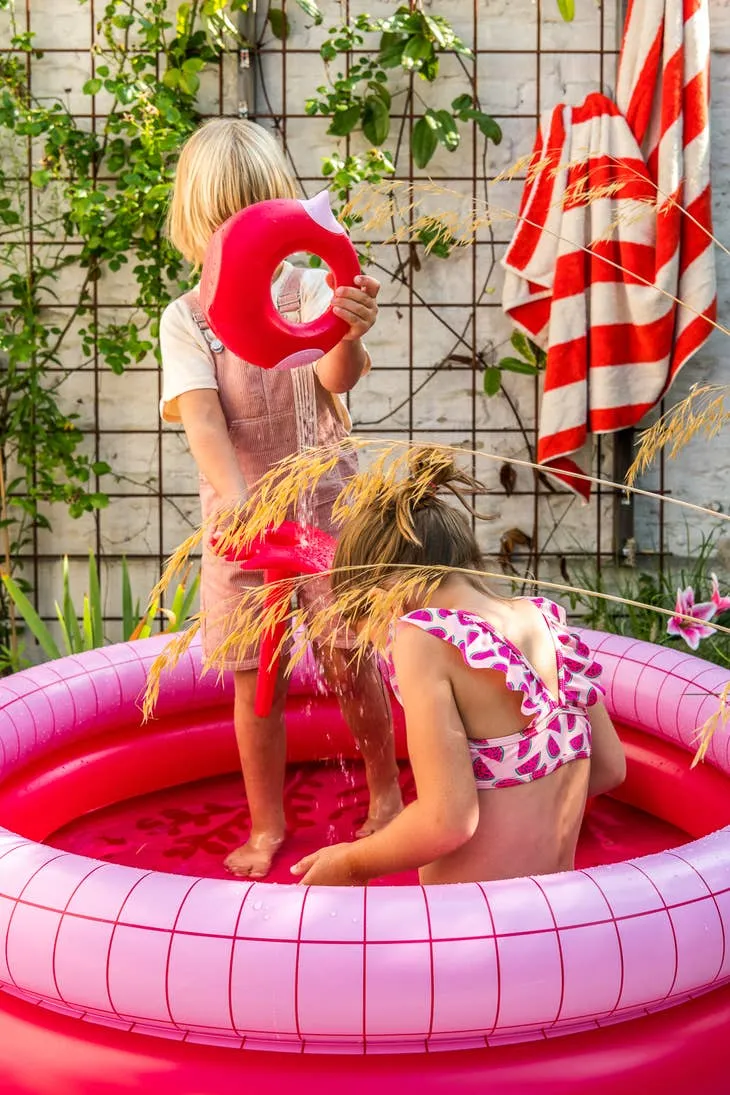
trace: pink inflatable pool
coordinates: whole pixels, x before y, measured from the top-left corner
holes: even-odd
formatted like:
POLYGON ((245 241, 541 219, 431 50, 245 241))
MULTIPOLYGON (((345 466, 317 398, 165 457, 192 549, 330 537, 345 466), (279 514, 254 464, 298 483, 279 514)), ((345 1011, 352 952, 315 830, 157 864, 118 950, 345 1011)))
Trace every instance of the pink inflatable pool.
MULTIPOLYGON (((1 682, 0 692, 0 902, 0 1078, 3 1092, 57 1092, 119 1092, 133 1088, 180 1095, 239 1090, 242 1077, 268 1085, 295 1075, 300 1089, 397 1090, 409 1076, 427 1092, 462 1086, 516 1093, 538 1084, 542 1092, 615 1091, 622 1081, 651 1092, 652 1077, 663 1077, 663 1090, 675 1090, 683 1073, 695 1092, 717 1091, 730 1006, 730 955, 726 947, 730 913, 730 751, 726 735, 716 735, 705 767, 689 772, 687 753, 694 729, 709 716, 730 674, 690 656, 630 640, 586 633, 605 668, 609 707, 624 728, 630 771, 623 797, 694 840, 647 856, 556 876, 425 889, 415 884, 326 890, 194 876, 89 858, 67 850, 77 818, 120 802, 235 770, 229 690, 216 687, 213 675, 200 681, 195 648, 166 680, 156 722, 141 728, 138 704, 147 669, 163 641, 155 638, 53 662, 1 682)), ((297 764, 352 751, 332 697, 317 695, 306 664, 294 682, 288 711, 291 760, 297 764)), ((680 832, 656 846, 684 840, 680 832)))

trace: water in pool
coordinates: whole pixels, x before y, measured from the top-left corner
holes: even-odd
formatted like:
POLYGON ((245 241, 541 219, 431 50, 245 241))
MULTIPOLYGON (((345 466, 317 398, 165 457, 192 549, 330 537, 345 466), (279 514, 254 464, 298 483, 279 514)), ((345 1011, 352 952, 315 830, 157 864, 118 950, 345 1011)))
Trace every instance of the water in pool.
MULTIPOLYGON (((249 818, 240 775, 231 774, 167 789, 125 801, 76 819, 48 837, 47 843, 78 854, 149 870, 208 877, 229 877, 222 862, 228 852, 246 840, 249 818)), ((367 793, 361 765, 344 761, 292 766, 287 771, 285 798, 290 837, 267 880, 271 882, 291 882, 289 867, 305 854, 323 845, 351 839, 366 813, 367 793)), ((576 866, 587 867, 660 851, 686 842, 688 834, 631 806, 603 797, 593 804, 583 824, 576 866)), ((403 765, 401 779, 406 802, 413 798, 414 788, 409 768, 403 765)), ((416 882, 415 871, 382 880, 389 885, 416 882)))

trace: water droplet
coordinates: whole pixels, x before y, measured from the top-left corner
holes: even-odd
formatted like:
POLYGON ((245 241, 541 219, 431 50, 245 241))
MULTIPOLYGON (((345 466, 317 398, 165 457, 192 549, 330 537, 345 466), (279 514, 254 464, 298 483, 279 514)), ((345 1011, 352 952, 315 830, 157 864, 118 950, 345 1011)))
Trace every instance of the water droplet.
POLYGON ((252 906, 253 910, 255 911, 259 911, 263 908, 263 903, 260 901, 255 901, 252 906))
POLYGON ((359 918, 355 916, 353 917, 352 918, 352 923, 355 924, 359 923, 359 918))
POLYGON ((336 918, 337 914, 335 910, 331 910, 330 913, 330 917, 334 918, 335 916, 336 918))
POLYGON ((266 921, 270 920, 270 914, 266 913, 263 915, 263 919, 266 921))

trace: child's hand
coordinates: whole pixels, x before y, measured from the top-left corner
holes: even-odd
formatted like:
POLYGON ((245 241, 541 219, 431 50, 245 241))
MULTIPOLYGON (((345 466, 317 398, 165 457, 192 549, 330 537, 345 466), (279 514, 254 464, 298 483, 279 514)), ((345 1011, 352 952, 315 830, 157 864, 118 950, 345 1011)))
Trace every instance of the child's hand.
MULTIPOLYGON (((376 321, 378 310, 376 299, 381 285, 375 278, 365 275, 360 275, 354 279, 355 283, 354 287, 341 286, 336 288, 334 292, 333 310, 336 315, 350 325, 350 331, 344 336, 343 341, 354 341, 365 336, 376 321)), ((328 282, 332 284, 331 275, 327 274, 328 282)))
POLYGON ((291 868, 291 874, 299 876, 299 884, 329 886, 343 886, 356 884, 350 861, 351 853, 351 844, 343 843, 325 847, 303 858, 291 868))

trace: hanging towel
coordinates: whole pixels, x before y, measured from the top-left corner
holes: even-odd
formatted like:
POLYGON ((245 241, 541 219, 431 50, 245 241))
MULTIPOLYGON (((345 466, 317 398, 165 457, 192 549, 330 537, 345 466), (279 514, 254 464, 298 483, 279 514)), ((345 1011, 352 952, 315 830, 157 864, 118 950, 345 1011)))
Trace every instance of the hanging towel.
POLYGON ((505 256, 504 310, 514 323, 548 352, 538 431, 537 461, 587 501, 590 485, 560 473, 582 470, 574 458, 591 433, 608 433, 636 425, 667 390, 682 366, 707 341, 717 310, 711 223, 709 124, 709 0, 629 0, 620 60, 616 101, 594 92, 578 108, 561 105, 542 116, 515 233, 505 256))

